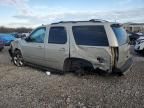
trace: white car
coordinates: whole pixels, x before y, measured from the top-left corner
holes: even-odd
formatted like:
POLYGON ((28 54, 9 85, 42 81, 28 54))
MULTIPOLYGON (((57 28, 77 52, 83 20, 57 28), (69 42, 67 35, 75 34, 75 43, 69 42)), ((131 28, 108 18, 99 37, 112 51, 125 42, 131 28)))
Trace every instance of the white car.
POLYGON ((144 36, 144 34, 140 32, 137 32, 139 33, 135 33, 138 34, 140 36, 144 36))
POLYGON ((144 37, 141 37, 137 39, 136 42, 135 47, 135 51, 139 53, 144 53, 144 37))

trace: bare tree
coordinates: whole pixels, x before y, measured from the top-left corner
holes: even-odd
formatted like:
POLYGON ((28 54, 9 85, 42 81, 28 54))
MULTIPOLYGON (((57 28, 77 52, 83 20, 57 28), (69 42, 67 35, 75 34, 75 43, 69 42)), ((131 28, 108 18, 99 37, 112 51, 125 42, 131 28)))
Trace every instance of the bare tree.
POLYGON ((0 29, 0 33, 11 33, 15 32, 20 33, 25 33, 33 31, 32 30, 32 28, 27 28, 23 27, 17 28, 9 28, 1 26, 0 29))

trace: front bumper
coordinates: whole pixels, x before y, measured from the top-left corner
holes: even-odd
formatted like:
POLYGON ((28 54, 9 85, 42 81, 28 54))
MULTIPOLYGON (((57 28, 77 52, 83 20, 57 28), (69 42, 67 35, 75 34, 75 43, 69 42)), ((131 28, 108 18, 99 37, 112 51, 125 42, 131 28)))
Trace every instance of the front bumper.
POLYGON ((123 64, 120 68, 115 68, 113 69, 113 73, 124 73, 125 72, 132 66, 133 62, 132 58, 130 58, 125 62, 124 66, 123 64))
POLYGON ((12 40, 5 40, 4 42, 5 46, 9 46, 11 44, 12 40))
POLYGON ((11 58, 12 57, 13 57, 12 47, 10 47, 8 51, 11 58))

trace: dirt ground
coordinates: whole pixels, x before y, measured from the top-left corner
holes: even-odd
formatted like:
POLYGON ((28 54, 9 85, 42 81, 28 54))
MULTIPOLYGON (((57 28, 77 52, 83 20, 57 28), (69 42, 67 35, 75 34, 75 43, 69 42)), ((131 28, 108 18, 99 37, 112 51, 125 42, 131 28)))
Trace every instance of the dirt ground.
POLYGON ((51 74, 49 77, 46 73, 41 70, 34 68, 29 67, 25 67, 19 68, 15 66, 10 62, 10 58, 8 54, 8 47, 0 53, 0 108, 144 108, 144 57, 138 56, 132 51, 134 63, 130 71, 126 75, 122 77, 112 76, 101 76, 97 74, 89 75, 78 77, 71 73, 65 75, 51 74))

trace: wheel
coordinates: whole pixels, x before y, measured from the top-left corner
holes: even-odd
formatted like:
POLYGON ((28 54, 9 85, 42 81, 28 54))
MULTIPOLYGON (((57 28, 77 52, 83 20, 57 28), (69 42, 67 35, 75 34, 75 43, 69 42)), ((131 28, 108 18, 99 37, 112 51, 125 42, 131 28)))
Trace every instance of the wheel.
POLYGON ((73 61, 72 64, 72 73, 73 71, 76 75, 80 76, 84 75, 85 72, 83 67, 79 61, 73 61))
POLYGON ((15 50, 17 51, 14 51, 13 59, 13 63, 17 66, 20 67, 24 66, 24 61, 20 50, 15 50))

